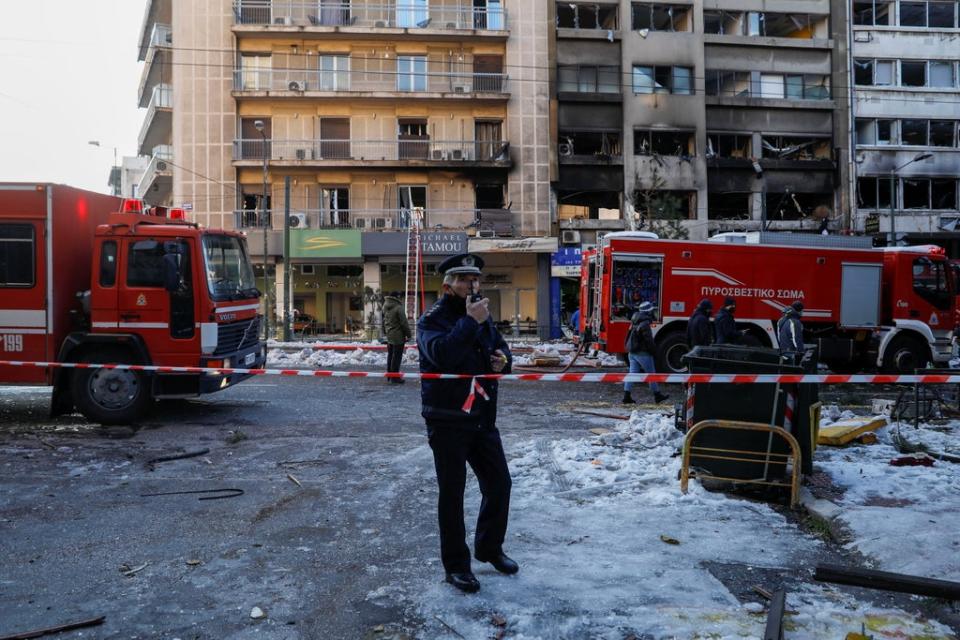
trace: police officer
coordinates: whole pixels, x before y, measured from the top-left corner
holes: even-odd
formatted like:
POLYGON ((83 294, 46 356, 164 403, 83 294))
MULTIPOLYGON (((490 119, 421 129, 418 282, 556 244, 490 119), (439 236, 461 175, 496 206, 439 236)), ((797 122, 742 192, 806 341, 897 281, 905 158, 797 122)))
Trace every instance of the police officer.
MULTIPOLYGON (((479 590, 480 583, 472 572, 470 554, 465 539, 463 504, 467 462, 477 477, 482 497, 474 542, 474 556, 478 561, 491 563, 500 573, 513 574, 519 570, 518 564, 505 555, 502 547, 507 527, 511 480, 496 422, 497 400, 497 381, 488 379, 424 380, 421 385, 422 414, 426 422, 429 443, 433 452, 439 489, 438 511, 442 561, 448 582, 461 591, 471 593, 479 590)), ((479 295, 479 281, 484 260, 474 254, 460 254, 444 260, 437 269, 443 274, 443 296, 417 323, 417 337, 421 373, 489 374, 510 372, 512 357, 504 340, 491 321, 488 309, 489 300, 479 295)))

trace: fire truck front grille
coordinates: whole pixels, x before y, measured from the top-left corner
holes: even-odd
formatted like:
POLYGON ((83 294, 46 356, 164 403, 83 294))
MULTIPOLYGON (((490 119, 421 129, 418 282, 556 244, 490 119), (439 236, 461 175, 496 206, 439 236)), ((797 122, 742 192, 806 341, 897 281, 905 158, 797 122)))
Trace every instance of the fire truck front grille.
POLYGON ((226 355, 256 344, 259 340, 260 316, 251 319, 219 325, 217 345, 214 355, 226 355))

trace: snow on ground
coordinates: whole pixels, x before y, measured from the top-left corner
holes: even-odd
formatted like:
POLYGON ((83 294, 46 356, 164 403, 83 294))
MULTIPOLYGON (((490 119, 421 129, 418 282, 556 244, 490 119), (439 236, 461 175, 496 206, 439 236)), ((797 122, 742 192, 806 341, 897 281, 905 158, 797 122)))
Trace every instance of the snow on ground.
MULTIPOLYGON (((334 366, 363 366, 386 367, 386 351, 377 351, 369 350, 369 346, 378 346, 380 342, 352 343, 284 343, 271 341, 267 366, 272 367, 307 367, 322 368, 334 366), (329 349, 317 348, 324 346, 335 346, 339 349, 329 349), (344 346, 357 347, 353 350, 343 350, 344 346), (293 348, 300 351, 286 351, 293 348)), ((561 366, 569 365, 574 353, 566 345, 547 343, 519 343, 510 345, 529 347, 534 350, 529 353, 514 354, 514 366, 532 366, 537 358, 551 357, 558 358, 561 366)), ((614 355, 607 354, 601 351, 595 355, 602 366, 608 367, 623 366, 622 362, 614 355)), ((416 350, 407 349, 404 353, 403 365, 415 366, 418 362, 418 354, 416 350)))
MULTIPOLYGON (((816 449, 816 464, 831 475, 834 484, 846 490, 841 499, 835 500, 843 509, 840 519, 855 537, 849 546, 876 561, 879 569, 960 582, 960 511, 957 506, 960 489, 960 465, 937 460, 932 467, 890 465, 890 460, 904 456, 892 444, 899 428, 894 424, 878 430, 878 444, 838 448, 823 447, 816 449)), ((923 424, 916 430, 911 423, 901 423, 899 433, 910 443, 925 445, 931 450, 960 456, 960 421, 938 426, 923 424)))
MULTIPOLYGON (((802 533, 770 506, 706 491, 694 481, 687 496, 680 493, 677 477, 681 458, 672 456, 683 439, 666 412, 635 412, 611 432, 597 437, 516 441, 508 435, 506 446, 514 482, 506 551, 522 564, 518 576, 500 576, 489 565, 473 564, 483 587, 478 595, 461 595, 442 582, 439 562, 432 561, 437 575, 383 588, 367 595, 373 603, 412 607, 425 622, 420 638, 455 637, 440 620, 468 639, 496 636, 495 615, 506 622, 506 637, 515 639, 646 638, 756 638, 762 636, 766 618, 764 608, 756 603, 741 604, 705 567, 703 563, 739 563, 761 568, 790 568, 815 558, 822 542, 802 533)), ((798 613, 789 616, 787 638, 842 638, 865 622, 875 638, 953 638, 948 627, 899 611, 879 610, 824 584, 796 587, 788 593, 787 608, 798 613)), ((471 478, 466 503, 469 539, 479 500, 471 478)))

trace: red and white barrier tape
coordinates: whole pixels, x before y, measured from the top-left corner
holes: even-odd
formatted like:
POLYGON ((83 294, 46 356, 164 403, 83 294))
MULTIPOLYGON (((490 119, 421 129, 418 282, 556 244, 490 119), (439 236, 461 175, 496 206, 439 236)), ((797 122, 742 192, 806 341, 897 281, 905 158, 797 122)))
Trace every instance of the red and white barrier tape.
POLYGON ((960 384, 960 374, 889 375, 881 374, 848 375, 828 374, 657 374, 633 373, 533 373, 511 374, 456 374, 368 371, 337 371, 333 370, 222 368, 183 367, 144 365, 52 362, 0 360, 0 366, 41 368, 110 369, 165 373, 209 374, 219 376, 236 374, 311 377, 351 377, 425 379, 429 380, 478 379, 612 383, 675 383, 679 384, 702 383, 746 384, 766 383, 797 384, 801 383, 834 384, 960 384))

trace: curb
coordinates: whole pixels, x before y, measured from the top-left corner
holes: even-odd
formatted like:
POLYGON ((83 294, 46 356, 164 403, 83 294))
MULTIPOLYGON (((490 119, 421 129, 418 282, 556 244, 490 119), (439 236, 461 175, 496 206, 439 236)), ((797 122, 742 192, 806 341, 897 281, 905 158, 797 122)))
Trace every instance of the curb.
POLYGON ((842 513, 842 509, 836 504, 828 500, 816 498, 807 487, 801 487, 799 494, 799 500, 801 505, 811 514, 831 524, 834 519, 842 513))

